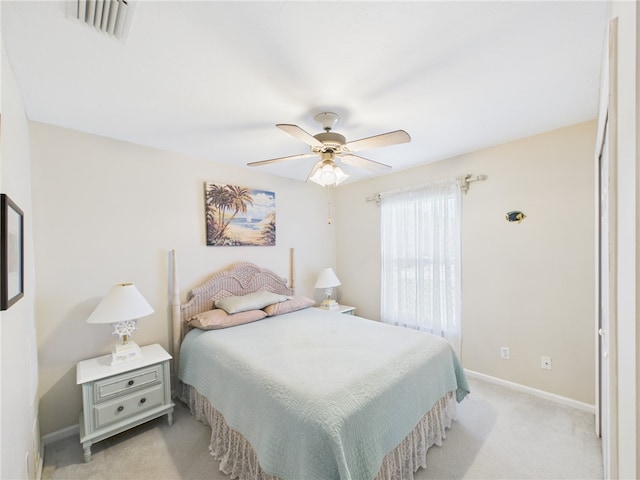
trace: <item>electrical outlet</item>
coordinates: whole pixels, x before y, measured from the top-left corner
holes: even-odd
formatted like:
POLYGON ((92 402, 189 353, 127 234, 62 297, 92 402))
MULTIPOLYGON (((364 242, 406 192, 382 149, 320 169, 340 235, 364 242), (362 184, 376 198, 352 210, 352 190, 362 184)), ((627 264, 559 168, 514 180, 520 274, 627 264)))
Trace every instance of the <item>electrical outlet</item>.
POLYGON ((510 359, 510 352, 508 347, 501 347, 500 350, 500 354, 502 359, 510 359))
POLYGON ((551 370, 552 368, 552 361, 551 357, 546 356, 542 356, 541 359, 541 368, 544 369, 551 370))

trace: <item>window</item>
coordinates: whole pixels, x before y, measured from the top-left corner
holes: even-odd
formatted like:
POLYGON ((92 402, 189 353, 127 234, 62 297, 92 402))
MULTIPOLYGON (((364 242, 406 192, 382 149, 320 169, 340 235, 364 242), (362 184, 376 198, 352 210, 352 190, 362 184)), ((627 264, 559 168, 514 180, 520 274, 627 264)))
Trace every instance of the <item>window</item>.
POLYGON ((456 179, 449 181, 381 194, 382 293, 381 315, 384 322, 422 330, 443 337, 448 340, 459 355, 461 331, 460 324, 461 296, 461 193, 456 179))

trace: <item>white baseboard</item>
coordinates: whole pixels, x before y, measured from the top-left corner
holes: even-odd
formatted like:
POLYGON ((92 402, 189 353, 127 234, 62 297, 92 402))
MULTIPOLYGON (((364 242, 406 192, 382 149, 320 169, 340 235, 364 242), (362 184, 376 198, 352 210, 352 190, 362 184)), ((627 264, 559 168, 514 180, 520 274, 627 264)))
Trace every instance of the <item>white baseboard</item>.
POLYGON ((561 396, 537 389, 512 382, 495 377, 470 370, 465 369, 466 375, 471 378, 475 378, 525 393, 548 400, 583 411, 590 413, 595 415, 595 405, 582 402, 566 397, 561 396))
POLYGON ((79 435, 79 425, 77 424, 53 432, 45 435, 42 438, 42 443, 44 447, 52 443, 75 435, 79 435))

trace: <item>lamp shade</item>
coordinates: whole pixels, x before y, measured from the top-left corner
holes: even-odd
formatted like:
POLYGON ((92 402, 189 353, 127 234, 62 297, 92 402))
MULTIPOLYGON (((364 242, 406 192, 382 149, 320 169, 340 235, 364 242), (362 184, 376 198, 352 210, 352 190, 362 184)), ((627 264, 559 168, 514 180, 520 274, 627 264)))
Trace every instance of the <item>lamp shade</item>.
POLYGON ((315 288, 332 288, 341 285, 341 283, 332 268, 326 268, 322 270, 322 271, 315 284, 315 288))
POLYGON ((95 324, 108 323, 116 323, 140 318, 155 312, 138 290, 133 283, 123 283, 114 285, 86 321, 89 323, 95 324))

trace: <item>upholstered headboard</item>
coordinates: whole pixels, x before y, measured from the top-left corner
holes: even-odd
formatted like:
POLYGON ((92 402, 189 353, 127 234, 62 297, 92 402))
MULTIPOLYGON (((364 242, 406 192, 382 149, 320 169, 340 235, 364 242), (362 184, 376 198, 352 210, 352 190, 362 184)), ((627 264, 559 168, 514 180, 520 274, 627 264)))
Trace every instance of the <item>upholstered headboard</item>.
POLYGON ((178 284, 176 251, 172 249, 173 265, 172 316, 173 332, 173 355, 175 364, 177 367, 180 345, 185 332, 184 323, 197 314, 214 308, 213 301, 230 296, 238 296, 262 290, 284 295, 294 295, 293 276, 293 249, 291 253, 290 275, 292 279, 291 286, 287 286, 287 280, 270 270, 262 268, 252 263, 246 262, 237 263, 229 268, 214 275, 199 286, 191 290, 188 294, 186 303, 181 305, 178 284))
POLYGON ((254 264, 246 262, 242 262, 234 265, 228 269, 211 277, 201 285, 191 290, 188 295, 188 302, 181 305, 181 319, 183 323, 199 313, 213 308, 213 301, 230 296, 239 296, 262 290, 284 295, 292 295, 294 291, 287 286, 287 280, 279 276, 270 270, 261 268, 254 264))

